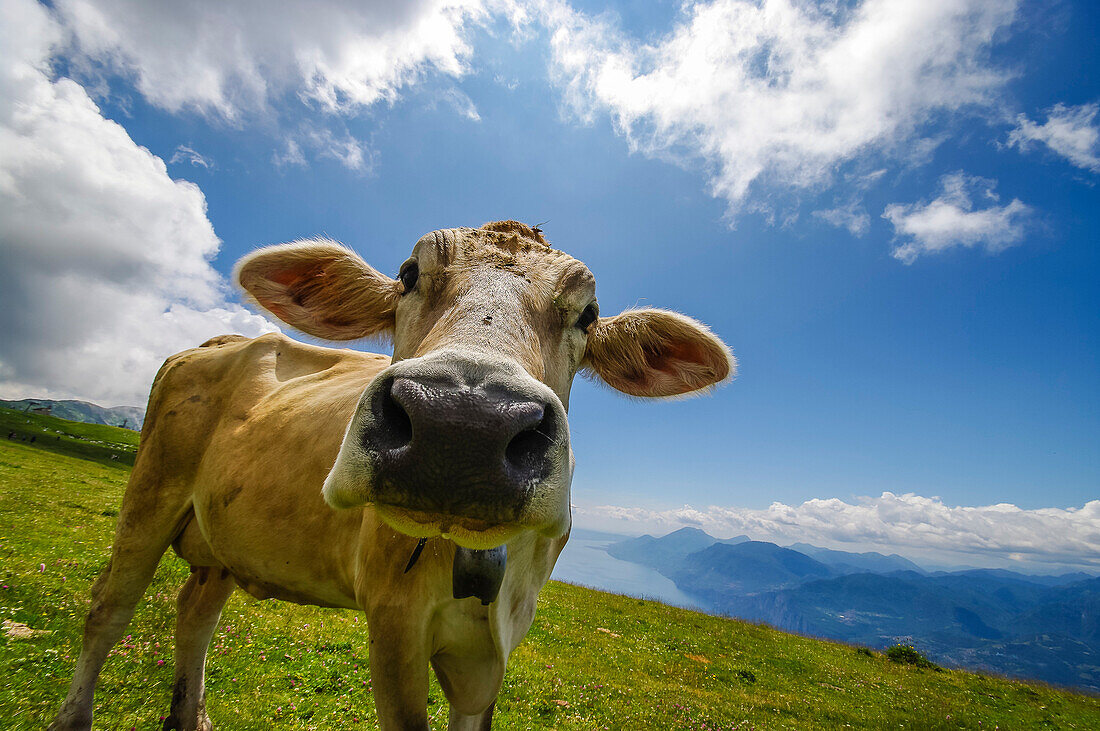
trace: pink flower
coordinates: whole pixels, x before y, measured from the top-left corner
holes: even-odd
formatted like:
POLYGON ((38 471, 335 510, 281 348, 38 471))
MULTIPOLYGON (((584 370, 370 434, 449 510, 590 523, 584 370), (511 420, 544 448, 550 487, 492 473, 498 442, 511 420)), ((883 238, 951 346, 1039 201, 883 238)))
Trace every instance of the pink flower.
POLYGON ((157 660, 157 666, 163 666, 164 664, 164 660, 162 659, 157 660))

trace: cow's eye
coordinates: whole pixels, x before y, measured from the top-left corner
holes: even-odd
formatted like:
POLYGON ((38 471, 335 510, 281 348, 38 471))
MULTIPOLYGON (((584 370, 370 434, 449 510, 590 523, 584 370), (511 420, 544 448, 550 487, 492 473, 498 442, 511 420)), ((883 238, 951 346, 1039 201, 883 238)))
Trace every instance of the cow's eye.
POLYGON ((399 278, 402 283, 404 289, 403 294, 409 293, 416 285, 419 275, 419 268, 417 262, 413 261, 409 261, 403 264, 399 273, 399 278))
POLYGON ((576 325, 579 328, 583 331, 587 331, 588 327, 598 318, 598 306, 596 302, 593 302, 586 307, 578 318, 576 325))

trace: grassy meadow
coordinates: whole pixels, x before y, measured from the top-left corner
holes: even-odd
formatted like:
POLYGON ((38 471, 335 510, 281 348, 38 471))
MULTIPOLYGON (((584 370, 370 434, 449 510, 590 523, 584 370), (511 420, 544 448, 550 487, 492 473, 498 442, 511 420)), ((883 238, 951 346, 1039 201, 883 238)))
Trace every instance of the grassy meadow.
MULTIPOLYGON (((945 729, 1100 729, 1100 699, 1031 684, 957 671, 892 662, 882 654, 552 581, 540 595, 538 615, 528 637, 513 656, 498 702, 494 728, 505 729, 945 729)), ((114 524, 137 437, 136 433, 1 410, 0 437, 0 618, 6 622, 0 643, 0 728, 43 729, 63 698, 77 652, 90 585, 107 560, 114 524), (2 438, 15 427, 40 435, 34 442, 2 438)), ((367 665, 366 624, 358 613, 255 600, 239 592, 229 601, 208 659, 207 704, 214 725, 223 729, 368 729, 376 726, 367 665)), ((126 637, 109 658, 97 692, 96 727, 107 729, 158 729, 170 699, 175 592, 188 574, 187 566, 170 552, 164 559, 126 637)), ((433 683, 429 710, 434 729, 446 727, 446 701, 433 683)))

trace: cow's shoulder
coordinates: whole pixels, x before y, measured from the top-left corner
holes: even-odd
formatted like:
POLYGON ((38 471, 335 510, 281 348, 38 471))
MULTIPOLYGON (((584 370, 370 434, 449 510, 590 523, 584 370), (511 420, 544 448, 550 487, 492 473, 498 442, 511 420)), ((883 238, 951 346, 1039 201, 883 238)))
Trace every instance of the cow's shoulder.
POLYGON ((315 394, 331 398, 334 392, 346 393, 345 398, 354 399, 370 379, 390 363, 389 356, 299 343, 281 333, 269 333, 255 338, 233 335, 223 335, 208 340, 200 346, 176 354, 168 358, 155 378, 150 397, 148 413, 155 420, 159 414, 181 415, 185 412, 193 413, 195 421, 210 423, 227 411, 250 412, 273 399, 286 403, 313 400, 315 394))
POLYGON ((187 380, 206 380, 211 387, 220 384, 232 388, 232 382, 226 383, 226 377, 248 378, 257 377, 269 370, 277 381, 284 381, 297 376, 328 369, 382 369, 391 362, 389 356, 352 350, 313 345, 302 343, 276 332, 253 338, 237 335, 221 335, 208 340, 198 347, 186 350, 169 357, 155 380, 157 384, 163 381, 180 379, 165 378, 181 371, 187 371, 187 380))
POLYGON ((213 347, 251 340, 246 336, 235 334, 225 334, 211 338, 199 346, 201 348, 213 347))

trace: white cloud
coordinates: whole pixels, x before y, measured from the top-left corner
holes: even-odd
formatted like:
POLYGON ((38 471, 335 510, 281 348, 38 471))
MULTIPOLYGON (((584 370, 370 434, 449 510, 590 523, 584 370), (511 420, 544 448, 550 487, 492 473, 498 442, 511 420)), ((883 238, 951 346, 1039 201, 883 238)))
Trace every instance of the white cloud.
POLYGON ((858 200, 851 200, 845 204, 831 209, 814 211, 813 215, 838 228, 847 229, 853 236, 864 236, 870 228, 870 217, 858 200))
POLYGON ((282 151, 277 151, 273 154, 272 161, 275 166, 281 168, 291 165, 298 166, 306 166, 307 162, 297 141, 292 138, 287 138, 284 142, 284 146, 282 151))
POLYGON ((921 131, 936 117, 992 104, 1007 75, 991 67, 986 56, 996 34, 1012 24, 1017 0, 943 0, 936 2, 868 0, 853 7, 846 3, 817 5, 789 0, 722 0, 684 5, 684 19, 672 32, 651 44, 626 36, 609 20, 591 18, 555 0, 542 3, 543 19, 551 29, 555 74, 572 108, 587 121, 606 111, 634 150, 687 164, 701 159, 707 168, 712 195, 725 198, 734 214, 762 188, 790 193, 829 186, 841 165, 876 156, 906 157, 906 150, 926 147, 921 131))
POLYGON ((480 121, 481 118, 476 106, 473 101, 469 96, 457 89, 451 89, 443 93, 443 99, 459 114, 467 119, 476 122, 480 121))
POLYGON ((1023 237, 1025 225, 1032 209, 1017 199, 1004 206, 995 205, 998 199, 994 191, 995 181, 958 172, 941 177, 940 182, 941 194, 929 203, 901 204, 889 204, 882 215, 893 224, 896 237, 905 242, 894 249, 893 256, 905 263, 910 263, 922 254, 939 252, 956 246, 967 247, 983 246, 989 253, 997 253, 1019 242, 1023 237), (990 203, 987 207, 975 209, 973 200, 976 196, 990 203))
POLYGON ((719 507, 655 510, 606 505, 573 508, 578 524, 610 530, 665 532, 693 525, 721 538, 747 533, 752 539, 785 542, 803 541, 818 545, 853 548, 875 547, 915 555, 938 555, 994 563, 1014 562, 1031 566, 1043 564, 1100 568, 1100 500, 1090 501, 1080 508, 1025 510, 1008 503, 974 507, 945 505, 940 498, 885 492, 880 496, 860 498, 855 504, 836 499, 814 499, 794 506, 776 502, 764 509, 719 507))
POLYGON ((174 113, 185 108, 232 120, 291 94, 330 113, 351 111, 383 101, 393 101, 401 90, 431 72, 457 78, 465 73, 471 50, 464 36, 467 25, 488 16, 482 0, 325 0, 321 2, 149 2, 145 0, 57 0, 57 10, 85 58, 130 75, 139 91, 152 103, 174 113))
POLYGON ((305 132, 304 138, 312 148, 316 149, 321 156, 336 160, 350 170, 361 172, 369 172, 371 166, 368 152, 364 145, 348 134, 337 135, 327 129, 315 129, 305 132))
POLYGON ((226 331, 254 335, 274 328, 262 318, 228 302, 226 282, 209 264, 220 244, 206 215, 206 200, 197 185, 169 178, 164 161, 134 143, 122 127, 104 118, 84 89, 70 79, 50 79, 48 58, 62 40, 62 32, 44 7, 30 0, 1 0, 0 5, 0 273, 0 392, 7 396, 49 394, 87 398, 110 404, 142 404, 156 369, 166 356, 226 331))
POLYGON ((169 164, 189 163, 195 167, 200 167, 210 170, 213 166, 212 161, 195 150, 185 145, 178 145, 171 158, 168 160, 169 164))
POLYGON ((1017 127, 1009 133, 1008 144, 1025 150, 1035 142, 1044 143, 1053 151, 1070 161, 1073 165, 1100 174, 1100 129, 1095 122, 1100 108, 1100 104, 1093 103, 1074 107, 1057 104, 1048 111, 1048 120, 1040 126, 1023 115, 1019 115, 1017 127))
POLYGON ((374 167, 374 153, 372 149, 345 131, 338 133, 324 127, 319 128, 303 125, 296 134, 289 134, 284 138, 282 150, 277 150, 273 153, 272 162, 276 167, 283 168, 291 165, 305 167, 309 164, 304 153, 305 149, 320 157, 335 160, 347 169, 358 173, 369 174, 374 167))

